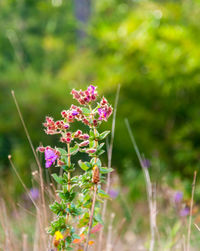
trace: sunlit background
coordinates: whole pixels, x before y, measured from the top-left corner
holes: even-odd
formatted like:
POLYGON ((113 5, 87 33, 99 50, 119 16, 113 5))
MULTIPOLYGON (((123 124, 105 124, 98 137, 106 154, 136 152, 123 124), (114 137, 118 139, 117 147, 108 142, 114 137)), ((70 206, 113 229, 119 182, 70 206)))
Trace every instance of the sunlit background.
MULTIPOLYGON (((135 215, 133 226, 124 235, 127 242, 138 234, 138 243, 148 232, 148 216, 145 222, 142 215, 148 215, 147 211, 144 179, 124 121, 127 117, 141 152, 148 161, 152 181, 157 185, 158 197, 161 204, 158 208, 158 215, 162 210, 160 233, 162 240, 162 234, 174 242, 178 241, 176 234, 180 232, 187 219, 177 214, 178 227, 174 222, 176 211, 173 204, 173 197, 178 190, 183 194, 184 208, 191 196, 191 186, 194 170, 198 171, 200 163, 200 18, 200 0, 162 0, 158 1, 126 0, 45 0, 8 0, 0 2, 0 158, 0 185, 2 196, 13 201, 24 200, 24 189, 9 164, 7 155, 11 154, 16 167, 28 188, 34 189, 32 182, 32 171, 36 164, 17 112, 11 93, 13 89, 35 148, 41 143, 55 145, 58 139, 44 133, 42 124, 47 114, 59 120, 61 110, 69 107, 73 101, 70 92, 72 88, 86 89, 89 84, 96 85, 101 95, 105 95, 113 106, 114 104, 117 87, 121 86, 118 106, 112 163, 116 170, 113 188, 116 196, 120 193, 126 196, 126 202, 123 197, 118 196, 110 206, 110 210, 116 211, 120 208, 120 216, 129 220, 135 215), (169 211, 165 212, 165 204, 169 206, 169 211), (170 218, 163 224, 165 217, 170 218), (168 213, 173 211, 172 216, 168 213)), ((195 222, 199 225, 200 217, 198 206, 200 193, 197 175, 197 188, 195 194, 195 222)), ((194 233, 192 239, 194 246, 200 244, 200 232, 192 225, 194 233)), ((166 244, 166 250, 182 250, 166 244)), ((110 129, 112 120, 101 129, 110 129)), ((108 158, 104 153, 104 163, 108 158)))

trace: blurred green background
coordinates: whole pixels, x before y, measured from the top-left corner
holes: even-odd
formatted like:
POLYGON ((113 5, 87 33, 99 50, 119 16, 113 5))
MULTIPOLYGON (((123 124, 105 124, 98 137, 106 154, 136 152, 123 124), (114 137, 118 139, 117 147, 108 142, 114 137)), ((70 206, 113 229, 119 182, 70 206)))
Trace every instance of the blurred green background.
MULTIPOLYGON (((72 88, 84 89, 91 83, 97 86, 101 95, 105 95, 113 105, 118 84, 121 86, 117 117, 113 157, 113 163, 122 177, 128 177, 127 173, 131 174, 137 163, 123 118, 128 118, 141 151, 154 163, 158 158, 163 162, 159 170, 182 176, 191 178, 194 170, 199 168, 200 160, 200 44, 200 1, 178 0, 174 1, 166 0, 161 1, 119 0, 67 0, 9 0, 0 2, 0 112, 0 174, 12 183, 10 189, 14 194, 23 187, 15 185, 19 182, 12 172, 7 159, 8 154, 12 154, 14 162, 24 180, 29 184, 31 175, 31 166, 35 165, 33 156, 11 96, 11 90, 14 90, 35 148, 41 143, 55 145, 57 141, 56 137, 47 135, 43 132, 42 123, 46 115, 52 116, 56 119, 60 119, 60 111, 70 106, 72 99, 69 93, 72 88)), ((103 126, 107 129, 111 128, 111 121, 103 126)))

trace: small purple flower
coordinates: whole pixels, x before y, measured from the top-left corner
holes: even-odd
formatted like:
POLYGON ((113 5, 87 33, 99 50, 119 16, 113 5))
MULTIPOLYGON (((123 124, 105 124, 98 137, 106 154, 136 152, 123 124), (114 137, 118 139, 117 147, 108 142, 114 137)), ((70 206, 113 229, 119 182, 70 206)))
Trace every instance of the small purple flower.
POLYGON ((79 111, 78 113, 75 109, 73 112, 72 110, 72 115, 75 116, 79 114, 79 111))
POLYGON ((179 191, 177 191, 174 196, 174 202, 177 204, 181 202, 183 198, 183 193, 179 191))
POLYGON ((89 140, 88 140, 81 142, 79 145, 79 147, 83 147, 88 145, 89 144, 89 140))
POLYGON ((82 138, 85 140, 89 139, 89 135, 88 134, 84 134, 83 133, 82 138))
POLYGON ((38 199, 39 195, 39 190, 36 188, 31 188, 30 191, 30 195, 34 201, 35 200, 38 199))
POLYGON ((184 207, 186 208, 181 209, 180 213, 179 213, 181 217, 186 217, 188 214, 189 216, 190 210, 188 207, 184 207))
POLYGON ((150 160, 145 158, 145 159, 142 160, 142 164, 144 168, 149 168, 151 164, 150 160))
POLYGON ((96 87, 92 85, 90 85, 87 90, 92 93, 93 96, 94 94, 94 90, 95 92, 96 87))
POLYGON ((86 153, 95 153, 96 151, 97 150, 92 148, 87 150, 86 149, 86 153))
POLYGON ((64 124, 64 128, 67 129, 69 128, 69 124, 64 124))
POLYGON ((46 162, 45 167, 48 168, 53 164, 58 157, 53 150, 50 149, 46 149, 45 152, 45 158, 46 162))
POLYGON ((119 192, 119 191, 114 189, 110 189, 108 192, 108 193, 112 199, 114 199, 118 196, 119 192))
POLYGON ((107 120, 107 115, 108 117, 107 111, 102 108, 98 108, 99 118, 99 120, 103 120, 101 119, 106 120, 107 120))

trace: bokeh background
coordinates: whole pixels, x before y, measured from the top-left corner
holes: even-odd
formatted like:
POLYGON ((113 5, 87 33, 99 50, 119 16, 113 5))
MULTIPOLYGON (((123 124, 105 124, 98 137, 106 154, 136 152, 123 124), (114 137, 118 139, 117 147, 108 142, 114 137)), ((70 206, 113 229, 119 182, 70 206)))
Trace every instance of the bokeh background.
MULTIPOLYGON (((46 0, 8 0, 0 2, 0 124, 0 160, 1 190, 12 195, 16 198, 20 197, 23 192, 23 188, 17 179, 9 164, 7 156, 11 154, 14 162, 20 174, 27 186, 31 188, 31 170, 35 162, 11 95, 11 90, 14 90, 35 148, 41 143, 55 145, 57 141, 56 137, 44 135, 42 124, 46 115, 52 116, 56 119, 60 119, 60 111, 70 106, 73 101, 69 91, 73 88, 84 89, 90 84, 97 85, 101 95, 105 95, 113 106, 118 84, 121 85, 116 124, 116 130, 113 153, 113 165, 116 169, 119 176, 120 183, 126 187, 130 201, 138 200, 145 192, 145 188, 141 172, 123 119, 128 118, 140 150, 151 163, 150 171, 154 182, 158 184, 168 183, 174 190, 182 190, 186 199, 190 196, 193 171, 199 169, 200 159, 200 43, 200 0, 162 0, 158 1, 132 0, 46 0)), ((111 121, 101 129, 111 128, 111 121)), ((199 189, 195 200, 198 204, 199 189)))

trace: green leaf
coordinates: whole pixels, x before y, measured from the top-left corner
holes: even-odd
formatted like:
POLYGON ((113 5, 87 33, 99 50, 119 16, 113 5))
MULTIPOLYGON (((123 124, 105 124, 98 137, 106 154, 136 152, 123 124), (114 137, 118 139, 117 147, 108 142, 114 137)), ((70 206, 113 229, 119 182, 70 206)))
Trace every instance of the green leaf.
POLYGON ((75 144, 74 147, 70 148, 70 154, 73 155, 74 155, 78 152, 79 148, 78 144, 75 144))
POLYGON ((90 138, 89 143, 89 148, 94 148, 95 146, 95 140, 91 140, 90 138))
POLYGON ((62 155, 67 155, 68 154, 67 151, 62 148, 56 148, 61 154, 62 155))
POLYGON ((72 247, 68 247, 67 246, 66 251, 72 251, 74 249, 72 247))
POLYGON ((89 218, 89 214, 87 211, 84 215, 79 221, 78 227, 80 228, 86 226, 89 222, 90 216, 89 218))
POLYGON ((71 166, 65 165, 61 167, 67 172, 73 172, 75 169, 75 164, 71 164, 71 166))
POLYGON ((71 178, 71 183, 75 183, 76 184, 79 180, 79 176, 75 176, 71 178))
POLYGON ((100 173, 105 174, 109 173, 113 171, 113 168, 101 167, 100 168, 100 173))
POLYGON ((97 165, 99 168, 100 168, 102 164, 101 165, 101 160, 98 158, 92 158, 90 162, 92 165, 93 166, 97 165))
POLYGON ((97 129, 96 130, 96 133, 95 134, 97 139, 99 137, 99 133, 97 129))
POLYGON ((68 191, 68 185, 63 185, 62 188, 64 193, 67 193, 68 191))
POLYGON ((105 131, 99 135, 99 140, 102 140, 107 137, 107 135, 111 132, 109 131, 105 131))
POLYGON ((103 147, 105 143, 101 143, 97 148, 97 151, 100 151, 102 147, 103 147))
POLYGON ((94 217, 95 221, 99 222, 100 224, 104 225, 104 223, 100 215, 101 214, 96 214, 94 217))
POLYGON ((82 110, 83 114, 87 116, 88 114, 89 116, 91 112, 90 111, 88 108, 83 107, 82 110))
POLYGON ((64 202, 70 202, 75 198, 76 194, 75 192, 71 192, 67 191, 65 192, 59 192, 59 197, 64 200, 66 201, 64 202))
POLYGON ((52 210, 51 211, 60 216, 66 215, 66 210, 65 212, 66 206, 66 204, 62 202, 59 204, 57 201, 55 202, 48 207, 52 210))
MULTIPOLYGON (((67 244, 71 244, 72 240, 71 236, 67 236, 65 239, 65 240, 67 244)), ((71 249, 71 247, 67 247, 67 250, 73 250, 73 249, 71 249), (70 249, 69 249, 70 248, 70 249)))
POLYGON ((89 136, 90 134, 90 139, 93 140, 95 139, 94 135, 94 131, 92 130, 90 130, 89 136))
POLYGON ((83 169, 85 171, 89 170, 92 166, 91 165, 89 162, 83 162, 80 160, 79 159, 78 163, 82 170, 83 169))
POLYGON ((62 185, 64 183, 64 179, 56 174, 56 173, 52 174, 51 175, 57 183, 62 185))
POLYGON ((110 197, 104 190, 100 189, 98 191, 98 196, 102 198, 110 198, 110 197))
MULTIPOLYGON (((68 165, 68 157, 64 155, 61 155, 61 161, 63 161, 65 165, 68 165)), ((62 168, 64 169, 63 166, 62 168)))
POLYGON ((96 155, 100 156, 101 155, 106 151, 104 150, 100 150, 96 152, 96 155))
POLYGON ((76 234, 74 234, 72 235, 73 239, 80 239, 80 236, 76 234))

